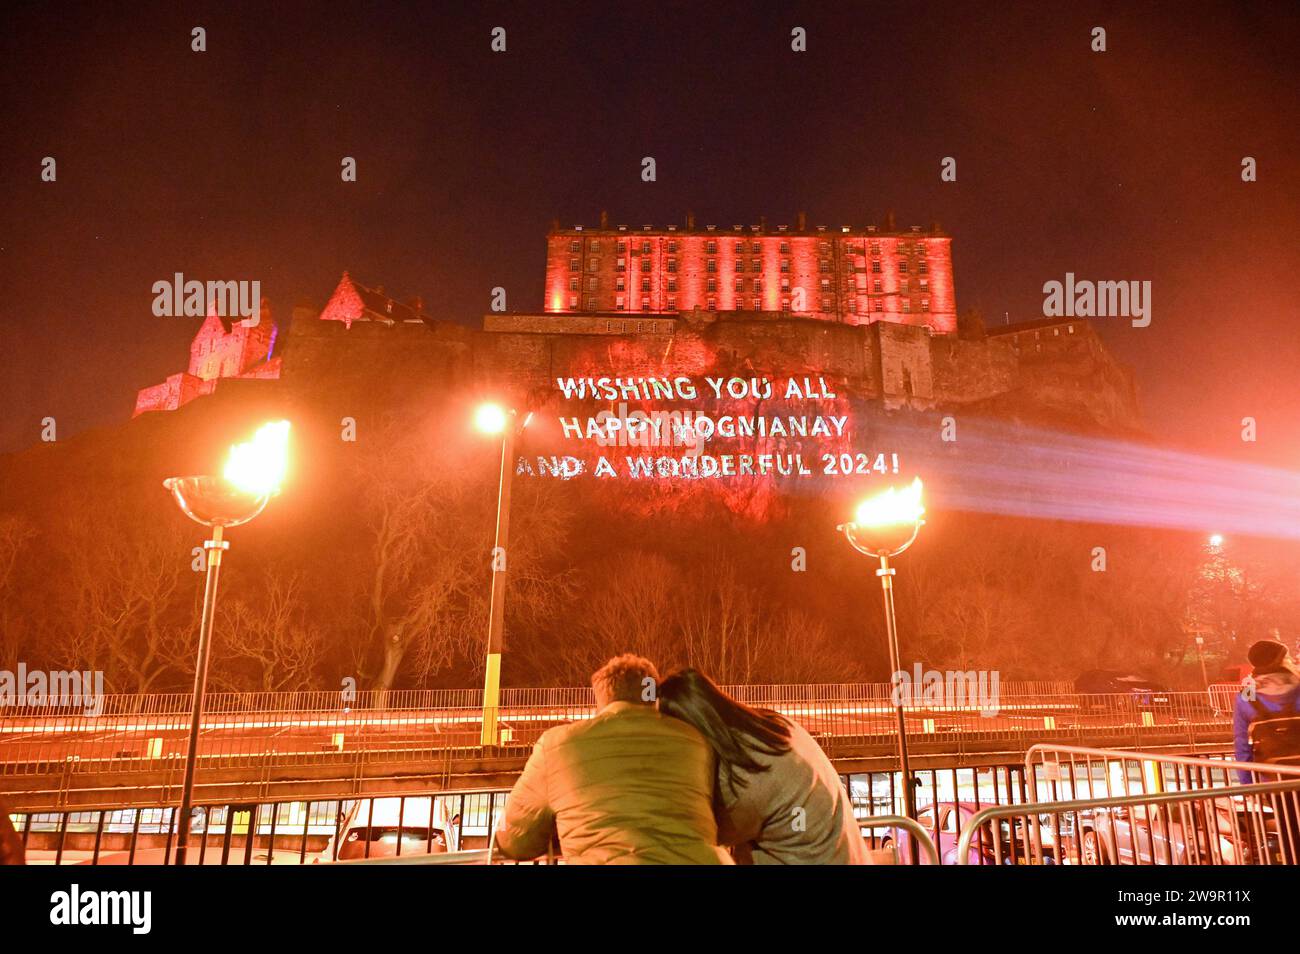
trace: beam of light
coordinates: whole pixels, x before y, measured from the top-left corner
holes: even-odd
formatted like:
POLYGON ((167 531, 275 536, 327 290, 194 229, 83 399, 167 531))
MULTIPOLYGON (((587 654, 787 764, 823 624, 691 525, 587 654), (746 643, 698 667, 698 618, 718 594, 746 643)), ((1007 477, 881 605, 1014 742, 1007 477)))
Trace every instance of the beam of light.
POLYGON ((284 420, 263 424, 255 434, 252 441, 233 445, 222 475, 226 480, 246 493, 261 496, 278 492, 287 470, 289 422, 284 420))
POLYGON ((1211 527, 1218 533, 1300 540, 1300 472, 1235 462, 1118 439, 1075 435, 989 421, 962 419, 957 439, 934 454, 931 445, 918 449, 915 424, 889 423, 872 431, 872 442, 878 446, 900 446, 905 460, 927 474, 932 507, 1047 519, 1177 529, 1203 534, 1211 527))
POLYGON ((919 476, 906 488, 900 491, 893 487, 862 502, 855 511, 854 523, 859 527, 886 527, 915 524, 926 513, 921 501, 922 485, 919 476))

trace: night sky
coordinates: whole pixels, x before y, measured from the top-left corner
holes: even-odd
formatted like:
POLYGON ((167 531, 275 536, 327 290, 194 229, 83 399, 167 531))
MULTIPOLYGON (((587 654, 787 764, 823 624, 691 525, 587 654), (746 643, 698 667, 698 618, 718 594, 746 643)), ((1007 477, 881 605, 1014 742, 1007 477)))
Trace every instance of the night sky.
POLYGON ((278 314, 303 297, 322 305, 344 270, 401 298, 420 294, 434 314, 476 325, 495 285, 507 288, 511 310, 541 309, 545 234, 553 220, 594 225, 605 208, 616 225, 681 223, 692 209, 699 224, 792 224, 803 209, 810 224, 865 226, 894 209, 900 226, 940 224, 953 236, 958 311, 979 307, 990 324, 1040 318, 1046 280, 1151 280, 1153 323, 1140 330, 1119 319, 1097 319, 1107 343, 1136 370, 1149 429, 1163 442, 1236 459, 1300 466, 1300 161, 1300 30, 1292 4, 1126 6, 1082 4, 636 4, 606 1, 594 4, 327 4, 30 5, 0 18, 4 100, 0 154, 0 451, 34 443, 43 417, 55 416, 61 436, 129 419, 136 390, 183 369, 197 319, 153 317, 151 285, 179 271, 198 279, 259 279, 278 314), (1259 443, 1240 441, 1240 420, 1258 418, 1259 443), (341 157, 357 158, 358 182, 340 181, 341 157), (957 183, 940 182, 942 157, 957 158, 957 183), (657 159, 658 182, 641 182, 641 157, 657 159), (492 27, 506 27, 508 52, 490 51, 492 27), (1242 157, 1257 158, 1258 182, 1241 182, 1242 157), (807 29, 808 52, 790 51, 791 28, 807 29), (190 51, 192 27, 207 29, 207 53, 190 51), (39 180, 44 156, 57 158, 57 183, 39 180), (1107 53, 1091 52, 1092 27, 1107 29, 1107 53))

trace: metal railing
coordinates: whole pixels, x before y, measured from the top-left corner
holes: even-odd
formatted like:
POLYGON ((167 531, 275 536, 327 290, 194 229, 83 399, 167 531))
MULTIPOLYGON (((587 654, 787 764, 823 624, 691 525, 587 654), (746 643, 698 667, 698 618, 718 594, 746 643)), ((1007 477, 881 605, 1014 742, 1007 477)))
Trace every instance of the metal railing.
POLYGON ((980 809, 963 827, 953 856, 958 864, 1295 864, 1300 858, 1300 767, 1158 753, 1118 751, 1047 743, 1031 746, 1026 754, 1024 776, 1035 802, 980 809))
POLYGON ((872 851, 884 850, 891 855, 891 860, 884 862, 890 864, 909 863, 907 847, 900 849, 900 844, 919 846, 926 863, 939 866, 940 858, 934 842, 925 828, 915 820, 901 815, 871 816, 858 820, 859 830, 873 832, 863 837, 872 851), (888 829, 890 836, 888 840, 880 838, 873 833, 880 828, 888 829), (899 831, 907 832, 908 839, 900 839, 899 831))
MULTIPOLYGON (((344 704, 338 693, 219 693, 207 697, 199 748, 200 770, 244 766, 324 764, 347 760, 356 752, 381 753, 386 761, 423 760, 479 751, 482 693, 476 690, 362 692, 344 704)), ((1204 692, 1166 693, 1147 701, 1129 694, 1093 695, 1048 692, 1008 684, 998 697, 996 711, 982 711, 977 703, 908 705, 907 733, 921 741, 972 743, 1050 739, 1136 745, 1157 738, 1189 744, 1221 742, 1230 728, 1229 716, 1215 709, 1204 692)), ((103 696, 103 713, 87 716, 59 707, 6 707, 0 710, 0 775, 97 772, 144 767, 164 769, 184 759, 189 695, 103 696)), ((744 701, 777 709, 806 727, 827 748, 891 743, 896 729, 888 683, 821 686, 740 686, 727 689, 744 701)), ((525 755, 546 727, 590 717, 595 706, 588 689, 504 689, 501 707, 488 715, 502 725, 502 743, 495 754, 513 757, 525 755)))
MULTIPOLYGON (((485 846, 510 792, 504 788, 463 791, 313 800, 229 803, 196 805, 192 816, 189 863, 224 865, 281 865, 448 854, 485 846)), ((165 865, 174 863, 177 815, 175 807, 17 813, 10 815, 31 863, 110 865, 165 865)))
POLYGON ((1219 789, 1207 789, 994 807, 979 810, 961 831, 955 854, 957 864, 996 864, 1265 865, 1297 863, 1297 820, 1300 816, 1300 779, 1219 789))

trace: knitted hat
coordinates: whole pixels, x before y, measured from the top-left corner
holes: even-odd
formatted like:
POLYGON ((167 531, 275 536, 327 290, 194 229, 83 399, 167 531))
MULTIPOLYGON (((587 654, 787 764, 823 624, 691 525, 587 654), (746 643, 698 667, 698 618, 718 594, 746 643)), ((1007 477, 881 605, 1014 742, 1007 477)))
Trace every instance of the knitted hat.
POLYGON ((1272 668, 1280 664, 1288 653, 1288 647, 1281 643, 1271 640, 1261 640, 1254 643, 1248 651, 1248 658, 1253 667, 1257 670, 1272 668))

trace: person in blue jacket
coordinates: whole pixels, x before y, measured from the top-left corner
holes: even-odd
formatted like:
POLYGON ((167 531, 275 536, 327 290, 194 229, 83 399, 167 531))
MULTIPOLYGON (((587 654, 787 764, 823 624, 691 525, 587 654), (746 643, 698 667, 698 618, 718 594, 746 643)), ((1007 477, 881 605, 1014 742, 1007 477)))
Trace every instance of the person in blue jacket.
MULTIPOLYGON (((1248 658, 1252 666, 1252 673, 1235 702, 1233 723, 1235 744, 1235 760, 1242 762, 1254 761, 1249 735, 1250 724, 1262 719, 1290 715, 1300 715, 1300 677, 1295 670, 1285 644, 1270 640, 1260 640, 1252 645, 1248 653, 1248 658)), ((1238 771, 1238 777, 1242 784, 1252 784, 1251 772, 1238 771)))

